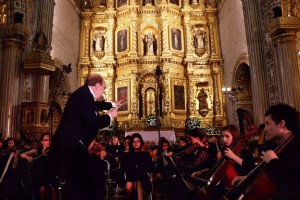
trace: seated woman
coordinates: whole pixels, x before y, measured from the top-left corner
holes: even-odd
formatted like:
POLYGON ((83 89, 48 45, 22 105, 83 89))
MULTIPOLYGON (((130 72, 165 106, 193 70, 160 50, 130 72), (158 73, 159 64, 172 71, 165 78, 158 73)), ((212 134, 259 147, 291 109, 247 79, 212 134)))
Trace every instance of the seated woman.
POLYGON ((41 136, 40 143, 35 147, 37 148, 32 149, 21 154, 20 157, 26 159, 31 165, 29 166, 29 170, 30 174, 29 174, 31 181, 33 193, 33 198, 36 199, 46 199, 47 191, 50 187, 52 199, 57 199, 57 191, 53 184, 52 186, 51 186, 47 184, 44 175, 45 166, 46 162, 46 159, 50 145, 51 145, 51 135, 49 134, 45 134, 41 136))
POLYGON ((222 138, 221 139, 223 143, 222 155, 228 158, 227 164, 220 167, 217 170, 224 173, 220 176, 216 176, 212 182, 218 184, 212 184, 209 196, 210 195, 209 199, 217 199, 226 193, 226 189, 232 187, 232 180, 238 175, 245 175, 249 173, 255 166, 254 157, 248 149, 243 148, 245 141, 242 139, 238 140, 235 146, 232 146, 240 135, 238 128, 234 125, 227 125, 221 130, 221 134, 222 138))
POLYGON ((171 147, 170 143, 166 138, 162 137, 161 140, 161 144, 162 154, 167 156, 171 156, 173 155, 173 151, 171 147))
POLYGON ((124 140, 123 148, 122 152, 129 152, 129 141, 131 136, 129 135, 125 137, 124 140))
POLYGON ((151 157, 149 151, 145 150, 144 142, 142 137, 139 133, 135 133, 131 135, 129 142, 129 152, 120 155, 121 167, 124 172, 125 180, 125 188, 128 200, 134 199, 143 200, 143 195, 152 191, 152 187, 148 173, 153 173, 153 166, 151 157))

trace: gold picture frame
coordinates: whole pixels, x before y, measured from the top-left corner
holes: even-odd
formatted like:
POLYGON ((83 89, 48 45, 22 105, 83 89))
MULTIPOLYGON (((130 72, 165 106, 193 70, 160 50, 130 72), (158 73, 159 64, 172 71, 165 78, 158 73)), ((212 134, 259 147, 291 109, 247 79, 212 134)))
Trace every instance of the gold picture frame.
POLYGON ((116 85, 116 91, 115 97, 116 95, 116 100, 123 100, 124 102, 122 106, 118 107, 118 112, 124 114, 129 113, 129 112, 131 108, 131 101, 130 85, 130 81, 128 80, 117 82, 116 85))
POLYGON ((182 28, 174 27, 170 27, 169 35, 170 41, 170 49, 173 51, 180 52, 184 52, 184 48, 183 35, 183 30, 182 28))
POLYGON ((129 38, 130 40, 129 36, 130 32, 129 33, 129 28, 122 28, 124 29, 120 29, 116 31, 115 39, 116 41, 116 53, 118 54, 127 53, 129 50, 129 38))
POLYGON ((187 105, 186 90, 186 85, 184 81, 185 80, 173 80, 172 83, 172 110, 175 112, 186 112, 187 105))

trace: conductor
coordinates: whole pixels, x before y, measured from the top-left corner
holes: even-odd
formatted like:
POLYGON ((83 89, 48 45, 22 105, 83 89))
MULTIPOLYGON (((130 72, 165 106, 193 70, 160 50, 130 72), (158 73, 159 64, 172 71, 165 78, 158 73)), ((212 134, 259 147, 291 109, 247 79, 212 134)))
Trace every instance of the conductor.
POLYGON ((52 140, 52 145, 49 152, 47 169, 48 181, 53 181, 58 174, 58 172, 63 172, 63 175, 66 181, 66 193, 67 199, 78 200, 90 199, 91 200, 95 199, 97 188, 95 187, 96 181, 92 175, 92 160, 87 148, 94 138, 100 129, 110 125, 113 118, 117 116, 117 109, 114 107, 122 105, 120 100, 113 103, 107 102, 99 102, 100 99, 106 87, 105 81, 101 75, 97 74, 91 74, 86 80, 85 84, 74 92, 72 94, 66 104, 62 118, 55 134, 52 140), (103 115, 99 115, 99 110, 108 110, 107 114, 103 115))

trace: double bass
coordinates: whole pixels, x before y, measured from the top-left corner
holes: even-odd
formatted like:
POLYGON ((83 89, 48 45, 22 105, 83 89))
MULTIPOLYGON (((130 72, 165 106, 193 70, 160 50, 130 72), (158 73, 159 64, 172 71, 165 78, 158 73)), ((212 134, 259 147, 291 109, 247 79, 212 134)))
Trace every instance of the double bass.
MULTIPOLYGON (((226 156, 223 156, 214 167, 210 170, 205 179, 208 181, 204 187, 200 188, 198 195, 198 199, 219 199, 223 196, 215 193, 214 189, 218 185, 222 185, 222 187, 227 189, 232 187, 232 180, 239 175, 238 174, 234 167, 234 162, 226 156)), ((231 150, 234 150, 243 143, 246 138, 257 130, 253 124, 253 121, 250 115, 246 110, 239 108, 237 111, 240 129, 240 134, 238 138, 234 141, 230 147, 231 150), (245 133, 244 120, 248 123, 248 127, 253 128, 250 130, 247 129, 247 133, 245 133)))

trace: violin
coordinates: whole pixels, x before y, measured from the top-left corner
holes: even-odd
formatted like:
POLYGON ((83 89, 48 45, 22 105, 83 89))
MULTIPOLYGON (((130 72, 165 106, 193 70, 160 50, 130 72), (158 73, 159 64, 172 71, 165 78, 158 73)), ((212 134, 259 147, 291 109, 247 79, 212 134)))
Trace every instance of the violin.
POLYGON ((176 158, 188 155, 194 152, 201 146, 199 143, 194 143, 194 144, 190 146, 175 154, 170 157, 175 158, 176 158))

